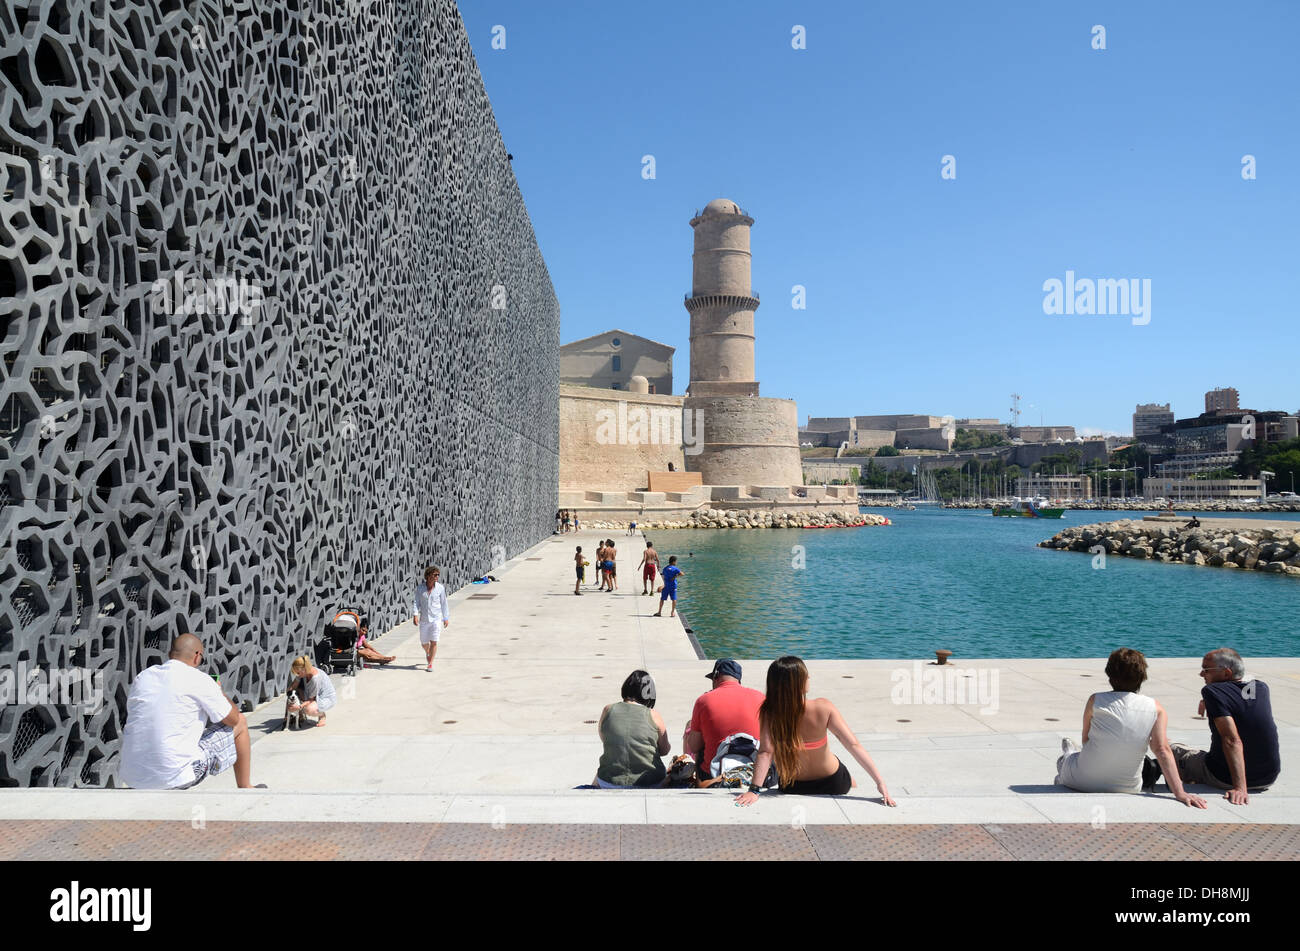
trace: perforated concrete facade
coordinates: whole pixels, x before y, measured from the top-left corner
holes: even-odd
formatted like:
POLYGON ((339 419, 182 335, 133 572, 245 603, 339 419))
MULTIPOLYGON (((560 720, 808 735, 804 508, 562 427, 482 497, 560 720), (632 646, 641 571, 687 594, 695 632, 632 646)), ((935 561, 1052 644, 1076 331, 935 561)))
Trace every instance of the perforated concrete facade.
POLYGON ((409 595, 421 565, 436 562, 454 589, 550 533, 558 480, 558 305, 457 9, 444 0, 377 0, 364 4, 283 0, 13 0, 0 10, 0 445, 0 668, 84 670, 103 687, 104 703, 88 708, 41 701, 0 706, 0 785, 103 785, 113 782, 129 684, 136 671, 161 659, 173 634, 193 630, 206 644, 205 668, 239 704, 267 699, 283 688, 289 662, 340 604, 367 608, 378 631, 409 615, 409 595))

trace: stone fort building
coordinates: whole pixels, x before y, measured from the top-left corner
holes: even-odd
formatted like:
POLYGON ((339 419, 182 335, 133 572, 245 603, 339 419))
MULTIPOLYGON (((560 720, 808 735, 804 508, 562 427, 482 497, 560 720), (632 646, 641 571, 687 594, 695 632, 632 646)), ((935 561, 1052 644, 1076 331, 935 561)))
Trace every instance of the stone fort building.
MULTIPOLYGON (((673 518, 701 507, 818 510, 857 514, 856 491, 852 486, 804 486, 799 450, 797 410, 795 401, 761 397, 755 369, 755 314, 760 301, 751 284, 750 217, 733 200, 715 199, 689 221, 694 233, 692 292, 683 299, 690 323, 690 380, 685 396, 650 390, 650 380, 640 373, 629 378, 626 390, 601 387, 601 379, 590 373, 580 377, 585 385, 560 384, 560 505, 590 519, 673 518)), ((608 335, 598 335, 575 343, 585 352, 608 335)))
POLYGON ((755 372, 755 313, 760 303, 751 286, 750 230, 754 222, 733 200, 714 199, 689 223, 694 231, 692 292, 684 301, 690 320, 690 381, 685 408, 700 415, 704 451, 688 457, 687 468, 700 472, 706 485, 794 486, 802 482, 799 450, 797 408, 794 401, 760 397, 755 372))

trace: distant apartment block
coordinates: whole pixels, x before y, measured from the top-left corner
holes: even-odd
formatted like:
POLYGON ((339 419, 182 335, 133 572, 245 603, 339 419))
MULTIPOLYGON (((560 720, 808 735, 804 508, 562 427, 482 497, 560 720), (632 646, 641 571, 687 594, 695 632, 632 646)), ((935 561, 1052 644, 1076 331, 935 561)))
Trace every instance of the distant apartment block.
POLYGON ((1159 437, 1162 426, 1174 424, 1174 416, 1169 403, 1163 404, 1152 404, 1138 404, 1133 415, 1133 428, 1132 433, 1135 439, 1140 440, 1144 437, 1159 437))
POLYGON ((1205 413, 1217 413, 1227 411, 1239 411, 1239 395, 1237 389, 1231 387, 1214 389, 1205 393, 1205 413))
POLYGON ((1233 468, 1240 459, 1240 450, 1229 451, 1225 450, 1202 452, 1187 452, 1175 454, 1154 465, 1155 474, 1161 477, 1176 479, 1186 479, 1210 473, 1219 472, 1233 468))
POLYGON ((1265 496, 1264 481, 1256 479, 1212 479, 1151 477, 1143 481, 1143 492, 1146 499, 1162 498, 1172 501, 1215 499, 1230 500, 1234 499, 1245 500, 1249 499, 1262 500, 1265 496))
POLYGON ((1077 475, 1053 476, 1034 475, 1018 479, 1018 495, 1023 498, 1041 496, 1053 499, 1081 499, 1092 498, 1093 487, 1091 477, 1077 475))
POLYGON ((1300 418, 1295 415, 1287 415, 1268 413, 1259 413, 1257 417, 1257 434, 1267 444, 1291 440, 1300 438, 1300 418))
POLYGON ((611 330, 560 346, 560 383, 628 391, 632 376, 643 376, 648 381, 650 394, 672 395, 672 358, 676 348, 625 331, 611 330))
POLYGON ((1283 411, 1246 411, 1236 410, 1214 414, 1206 413, 1196 417, 1176 421, 1173 426, 1164 428, 1164 436, 1172 441, 1175 451, 1179 453, 1200 452, 1236 452, 1253 444, 1271 444, 1295 438, 1300 431, 1300 419, 1283 411))

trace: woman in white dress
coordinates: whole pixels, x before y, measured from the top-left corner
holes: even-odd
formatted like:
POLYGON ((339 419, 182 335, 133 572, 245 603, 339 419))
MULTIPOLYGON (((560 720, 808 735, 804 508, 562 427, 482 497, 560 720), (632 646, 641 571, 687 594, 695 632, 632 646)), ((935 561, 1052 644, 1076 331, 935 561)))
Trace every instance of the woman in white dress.
POLYGON ((1140 793, 1143 788, 1143 764, 1148 745, 1165 776, 1170 790, 1176 800, 1192 807, 1207 808, 1205 800, 1184 791, 1166 734, 1167 714, 1157 701, 1138 692, 1147 675, 1147 662, 1142 652, 1122 647, 1110 654, 1105 672, 1113 690, 1094 694, 1087 701, 1083 717, 1082 750, 1066 737, 1062 742, 1062 755, 1057 762, 1056 783, 1083 792, 1117 792, 1140 793))

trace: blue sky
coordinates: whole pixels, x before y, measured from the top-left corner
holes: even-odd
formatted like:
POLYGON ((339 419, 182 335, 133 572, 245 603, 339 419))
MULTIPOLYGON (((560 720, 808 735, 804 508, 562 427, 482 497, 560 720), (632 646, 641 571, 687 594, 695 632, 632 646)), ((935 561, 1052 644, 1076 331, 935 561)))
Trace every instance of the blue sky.
POLYGON ((757 374, 764 395, 798 399, 801 422, 808 416, 915 412, 1008 418, 1009 393, 1022 393, 1023 421, 1127 433, 1135 402, 1171 402, 1178 417, 1197 415, 1207 388, 1235 385, 1251 409, 1300 409, 1300 288, 1300 4, 956 2, 567 2, 556 0, 463 0, 461 12, 561 305, 565 342, 615 327, 675 345, 675 389, 688 383, 689 327, 681 296, 691 289, 692 214, 716 196, 734 199, 753 216, 753 284, 764 300, 757 314, 757 374), (1137 326, 1129 316, 1045 315, 1043 282, 1069 271, 1079 278, 1151 280, 1150 323, 1137 326), (791 307, 793 285, 806 287, 806 310, 791 307), (1256 179, 1242 180, 1244 155, 1255 156, 1256 179), (654 155, 656 178, 642 178, 642 156, 654 155), (805 27, 806 49, 792 49, 793 26, 805 27), (955 179, 940 177, 945 154, 955 157, 955 179), (505 49, 492 49, 493 27, 505 27, 505 49), (1104 25, 1106 50, 1094 50, 1094 25, 1104 25))

